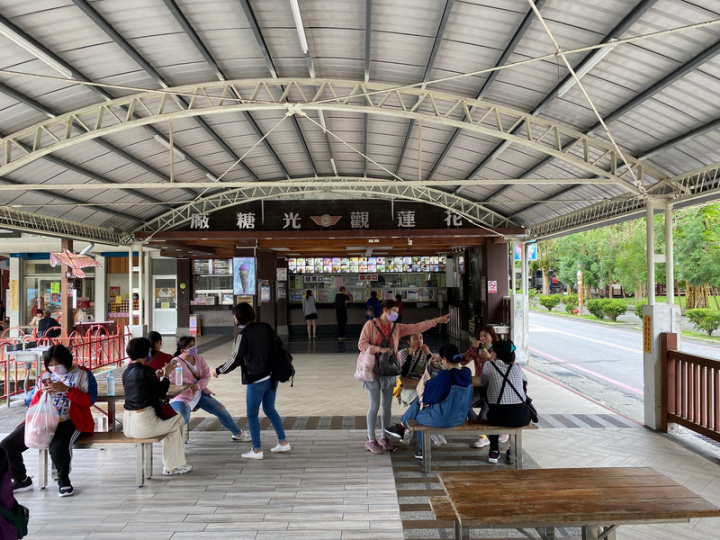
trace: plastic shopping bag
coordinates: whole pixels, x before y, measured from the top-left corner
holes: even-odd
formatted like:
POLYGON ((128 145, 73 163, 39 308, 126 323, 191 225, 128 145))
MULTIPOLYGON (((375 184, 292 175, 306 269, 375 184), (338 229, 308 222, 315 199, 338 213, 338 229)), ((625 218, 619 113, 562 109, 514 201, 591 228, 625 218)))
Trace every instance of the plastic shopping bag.
POLYGON ((54 436, 57 427, 59 422, 59 415, 52 403, 51 397, 49 392, 43 392, 38 402, 29 408, 26 415, 25 432, 25 445, 29 448, 47 449, 54 436))
POLYGON ((356 370, 354 377, 357 381, 371 381, 375 380, 375 372, 374 374, 376 359, 375 354, 364 351, 359 353, 356 370))

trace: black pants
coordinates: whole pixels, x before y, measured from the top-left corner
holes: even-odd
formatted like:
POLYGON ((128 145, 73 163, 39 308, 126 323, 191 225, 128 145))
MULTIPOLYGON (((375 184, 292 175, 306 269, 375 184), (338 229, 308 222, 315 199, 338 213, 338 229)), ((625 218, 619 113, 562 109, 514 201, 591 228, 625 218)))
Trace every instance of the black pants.
MULTIPOLYGON (((71 419, 59 423, 49 447, 49 454, 57 472, 59 487, 70 485, 69 477, 72 455, 72 446, 82 433, 76 429, 71 419)), ((27 477, 27 472, 23 460, 22 453, 28 449, 24 442, 25 430, 24 422, 0 442, 0 448, 4 448, 7 452, 13 479, 20 481, 27 477)))
MULTIPOLYGON (((497 426, 510 427, 522 427, 527 425, 531 422, 529 410, 524 403, 513 404, 497 405, 490 404, 487 416, 488 424, 497 426)), ((490 445, 490 451, 498 451, 499 447, 498 435, 489 435, 490 445)))
POLYGON ((346 326, 348 319, 347 310, 336 310, 337 321, 338 327, 338 338, 345 338, 345 332, 346 326))

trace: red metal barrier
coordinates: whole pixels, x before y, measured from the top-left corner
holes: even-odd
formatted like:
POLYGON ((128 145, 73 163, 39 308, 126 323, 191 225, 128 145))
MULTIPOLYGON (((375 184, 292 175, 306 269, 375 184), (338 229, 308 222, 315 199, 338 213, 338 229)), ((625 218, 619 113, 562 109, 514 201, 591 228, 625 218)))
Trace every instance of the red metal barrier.
POLYGON ((714 440, 720 442, 720 361, 700 356, 688 354, 677 350, 677 334, 661 333, 662 357, 663 361, 662 378, 661 429, 666 432, 668 423, 676 423, 714 440))
MULTIPOLYGON (((67 333, 56 338, 43 338, 37 343, 38 347, 62 344, 70 349, 77 364, 93 369, 109 365, 116 365, 120 366, 127 357, 125 350, 127 343, 131 337, 127 327, 120 327, 116 334, 111 334, 104 328, 100 326, 93 326, 84 334, 74 332, 68 336, 67 333)), ((15 328, 21 335, 17 338, 2 339, 11 328, 5 331, 0 338, 0 373, 2 385, 2 397, 7 400, 10 396, 23 393, 23 384, 26 374, 26 363, 14 361, 13 356, 14 351, 7 351, 7 345, 14 345, 28 340, 28 336, 23 333, 21 329, 15 328)))

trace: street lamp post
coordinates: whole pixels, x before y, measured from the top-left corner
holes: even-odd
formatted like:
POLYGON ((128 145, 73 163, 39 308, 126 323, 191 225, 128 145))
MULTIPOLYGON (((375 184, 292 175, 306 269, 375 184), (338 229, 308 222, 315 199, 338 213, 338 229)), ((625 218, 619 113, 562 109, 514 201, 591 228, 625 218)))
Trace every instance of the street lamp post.
POLYGON ((577 274, 578 284, 578 307, 580 314, 582 314, 583 302, 583 282, 582 263, 578 261, 578 270, 577 274))

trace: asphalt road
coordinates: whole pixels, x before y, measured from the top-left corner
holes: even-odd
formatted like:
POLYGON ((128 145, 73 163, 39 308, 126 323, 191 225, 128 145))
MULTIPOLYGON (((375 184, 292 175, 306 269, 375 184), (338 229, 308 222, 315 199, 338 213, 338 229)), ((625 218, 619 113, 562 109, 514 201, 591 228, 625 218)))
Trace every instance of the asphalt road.
MULTIPOLYGON (((643 370, 642 335, 639 330, 628 328, 616 328, 594 323, 543 314, 531 311, 529 340, 530 350, 529 364, 531 368, 546 374, 626 415, 639 421, 643 419, 643 370)), ((682 350, 694 354, 720 359, 720 346, 683 339, 682 350)))

